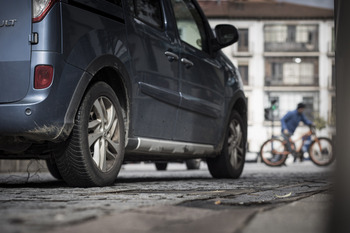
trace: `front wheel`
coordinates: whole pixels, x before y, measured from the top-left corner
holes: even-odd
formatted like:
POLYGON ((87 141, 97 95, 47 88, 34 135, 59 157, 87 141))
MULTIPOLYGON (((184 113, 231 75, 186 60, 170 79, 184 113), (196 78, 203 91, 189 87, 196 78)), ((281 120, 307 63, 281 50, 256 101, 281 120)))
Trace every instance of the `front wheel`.
POLYGON ((59 180, 62 180, 62 177, 58 170, 57 165, 53 157, 52 157, 48 159, 47 158, 46 163, 48 170, 53 177, 59 180))
POLYGON ((285 144, 282 140, 276 138, 272 138, 263 143, 260 150, 260 155, 262 160, 266 165, 271 166, 280 166, 284 164, 286 160, 288 155, 285 144))
POLYGON ((98 82, 92 86, 85 95, 78 110, 72 132, 67 141, 55 153, 55 161, 60 174, 65 182, 72 186, 86 187, 97 186, 104 186, 112 184, 115 180, 121 167, 124 157, 125 140, 124 123, 122 114, 122 110, 117 97, 112 88, 104 82, 98 82))
POLYGON ((241 116, 237 113, 239 112, 233 111, 230 117, 229 124, 226 131, 223 148, 219 156, 212 158, 208 158, 207 161, 208 168, 211 174, 215 178, 239 178, 243 170, 245 160, 246 132, 246 128, 241 116))
POLYGON ((309 154, 310 158, 316 165, 321 166, 326 166, 332 163, 335 158, 333 151, 333 148, 331 140, 329 138, 325 138, 321 137, 311 143, 309 149, 309 154))

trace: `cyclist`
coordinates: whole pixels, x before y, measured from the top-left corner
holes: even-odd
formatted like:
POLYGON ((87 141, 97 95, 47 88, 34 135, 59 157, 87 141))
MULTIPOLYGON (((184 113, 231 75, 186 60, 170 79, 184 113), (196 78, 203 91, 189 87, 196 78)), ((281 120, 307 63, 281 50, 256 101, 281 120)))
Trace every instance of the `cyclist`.
POLYGON ((301 103, 299 103, 296 110, 290 111, 287 114, 281 118, 281 129, 283 138, 285 139, 287 143, 286 145, 289 151, 292 151, 292 153, 294 157, 294 161, 296 161, 297 156, 295 152, 296 151, 291 148, 290 137, 292 136, 299 124, 299 122, 303 122, 305 124, 310 126, 314 123, 310 121, 303 113, 306 106, 305 104, 301 103))

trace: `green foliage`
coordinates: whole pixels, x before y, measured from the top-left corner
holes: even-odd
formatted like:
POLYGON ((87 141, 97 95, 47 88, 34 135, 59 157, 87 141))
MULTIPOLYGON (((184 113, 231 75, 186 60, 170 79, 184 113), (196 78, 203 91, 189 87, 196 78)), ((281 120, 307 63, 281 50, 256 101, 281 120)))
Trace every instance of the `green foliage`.
POLYGON ((318 115, 314 117, 314 122, 316 129, 320 130, 325 128, 327 124, 326 120, 322 117, 317 114, 318 115))

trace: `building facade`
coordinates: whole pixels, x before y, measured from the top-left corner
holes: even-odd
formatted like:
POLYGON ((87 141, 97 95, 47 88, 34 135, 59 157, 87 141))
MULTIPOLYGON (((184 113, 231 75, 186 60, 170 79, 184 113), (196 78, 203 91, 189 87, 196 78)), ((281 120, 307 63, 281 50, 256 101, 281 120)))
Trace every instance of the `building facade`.
MULTIPOLYGON (((232 24, 238 28, 240 35, 240 39, 238 43, 223 50, 238 68, 242 77, 248 102, 248 151, 258 152, 262 143, 273 134, 280 135, 280 124, 279 119, 290 110, 294 110, 299 102, 304 102, 307 106, 305 113, 310 120, 314 121, 320 129, 318 133, 331 138, 335 136, 335 96, 334 27, 333 10, 287 3, 282 3, 271 0, 256 0, 210 1, 199 1, 213 28, 218 24, 232 24), (275 110, 271 110, 271 103, 274 103, 275 110)), ((299 127, 295 134, 296 138, 308 129, 304 127, 299 127)))

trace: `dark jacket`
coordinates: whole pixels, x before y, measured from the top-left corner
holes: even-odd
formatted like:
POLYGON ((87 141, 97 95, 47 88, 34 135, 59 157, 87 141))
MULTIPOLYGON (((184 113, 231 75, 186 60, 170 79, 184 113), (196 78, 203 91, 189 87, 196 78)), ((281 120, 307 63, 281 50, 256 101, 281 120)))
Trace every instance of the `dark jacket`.
POLYGON ((290 111, 281 119, 282 129, 282 133, 286 128, 292 135, 298 126, 300 121, 307 125, 311 125, 312 123, 311 121, 307 119, 303 113, 300 113, 296 110, 292 111, 290 111))

